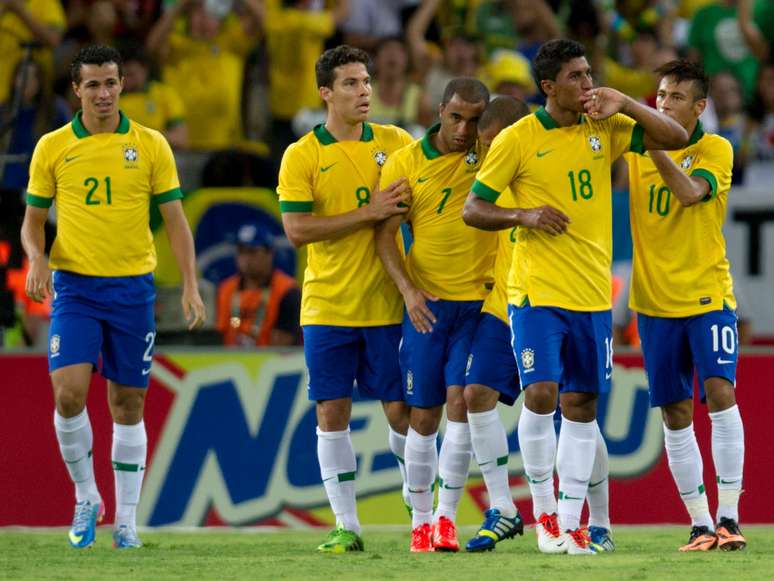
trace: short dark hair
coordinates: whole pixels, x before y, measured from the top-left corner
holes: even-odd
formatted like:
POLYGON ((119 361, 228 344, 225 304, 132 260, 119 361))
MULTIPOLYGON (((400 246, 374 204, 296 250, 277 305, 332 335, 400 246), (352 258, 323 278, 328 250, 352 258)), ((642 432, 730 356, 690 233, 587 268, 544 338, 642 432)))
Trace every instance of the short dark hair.
POLYGON ((698 100, 707 98, 710 83, 709 79, 701 65, 685 59, 678 59, 666 63, 654 71, 660 78, 671 77, 678 83, 685 81, 693 81, 694 90, 694 100, 698 100))
POLYGON ((529 108, 526 103, 516 98, 509 96, 498 96, 490 101, 480 118, 478 124, 478 128, 482 130, 486 129, 496 123, 503 128, 511 125, 523 117, 529 114, 529 108))
POLYGON ((583 57, 587 54, 583 45, 575 41, 567 39, 556 39, 544 43, 539 49, 532 64, 532 68, 533 76, 537 86, 542 94, 545 95, 541 85, 541 81, 546 80, 555 81, 563 65, 573 59, 583 57))
POLYGON ((117 64, 119 78, 123 77, 122 59, 120 53, 115 49, 111 47, 102 45, 90 45, 83 48, 77 53, 70 66, 70 74, 72 82, 79 86, 81 79, 81 69, 82 65, 100 65, 111 63, 117 64))
POLYGON ((340 66, 352 63, 363 63, 368 69, 370 66, 370 57, 364 50, 346 45, 340 45, 334 48, 326 50, 318 59, 315 66, 316 81, 318 87, 325 87, 332 88, 335 78, 335 69, 340 66))
POLYGON ((488 88, 479 80, 471 77, 460 77, 452 79, 448 82, 444 90, 442 98, 442 105, 448 104, 455 94, 468 103, 476 103, 480 102, 489 103, 490 95, 488 88))

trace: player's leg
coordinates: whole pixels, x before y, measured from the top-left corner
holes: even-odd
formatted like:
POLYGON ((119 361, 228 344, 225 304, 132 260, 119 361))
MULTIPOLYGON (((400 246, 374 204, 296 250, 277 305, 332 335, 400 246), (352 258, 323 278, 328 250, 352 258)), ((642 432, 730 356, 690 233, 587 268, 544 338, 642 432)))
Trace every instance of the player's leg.
POLYGON ((689 334, 700 381, 707 404, 712 425, 712 454, 717 476, 718 496, 718 508, 715 521, 719 548, 725 550, 745 549, 746 541, 739 528, 738 500, 741 495, 744 457, 744 429, 735 395, 736 368, 738 352, 737 346, 736 317, 733 311, 726 309, 692 318, 689 324, 689 334))
POLYGON ((518 424, 519 445, 531 494, 539 549, 547 553, 562 553, 567 551, 567 542, 559 528, 557 518, 557 504, 554 492, 553 474, 557 448, 557 442, 554 419, 562 373, 560 354, 566 330, 554 309, 509 305, 509 317, 511 325, 512 345, 525 400, 518 424))
POLYGON ((363 550, 360 524, 357 516, 355 487, 356 461, 350 434, 351 398, 360 354, 362 337, 359 329, 329 326, 311 325, 303 327, 305 356, 309 375, 308 398, 316 402, 318 443, 317 450, 323 484, 336 520, 336 527, 317 549, 322 552, 340 553, 363 550))
POLYGON ((612 538, 609 511, 609 457, 607 447, 599 425, 597 432, 597 444, 594 462, 587 492, 587 498, 589 509, 589 528, 590 545, 596 552, 611 552, 616 549, 612 538))
POLYGON ((51 325, 49 331, 49 348, 48 357, 55 403, 54 421, 55 431, 61 454, 75 487, 76 503, 72 526, 68 534, 70 545, 76 548, 88 547, 94 542, 96 524, 103 519, 104 505, 98 491, 94 474, 92 452, 93 434, 86 403, 92 372, 98 361, 102 335, 100 323, 93 317, 88 306, 79 300, 73 300, 79 293, 78 277, 56 271, 54 275, 54 286, 58 297, 54 300, 51 325))
POLYGON ((523 533, 523 522, 513 501, 510 489, 507 464, 509 453, 506 433, 496 407, 499 400, 512 405, 519 394, 518 373, 510 342, 510 332, 506 323, 485 312, 480 319, 471 349, 466 374, 465 400, 468 411, 468 421, 474 453, 486 485, 491 507, 486 512, 484 522, 476 535, 465 545, 468 551, 492 550, 497 542, 523 533))
POLYGON ((686 326, 686 319, 669 319, 638 314, 638 325, 649 388, 650 406, 661 408, 664 425, 665 445, 670 469, 678 491, 692 522, 689 543, 680 550, 708 550, 715 547, 716 541, 713 523, 709 511, 703 478, 703 464, 693 426, 693 361, 686 326))

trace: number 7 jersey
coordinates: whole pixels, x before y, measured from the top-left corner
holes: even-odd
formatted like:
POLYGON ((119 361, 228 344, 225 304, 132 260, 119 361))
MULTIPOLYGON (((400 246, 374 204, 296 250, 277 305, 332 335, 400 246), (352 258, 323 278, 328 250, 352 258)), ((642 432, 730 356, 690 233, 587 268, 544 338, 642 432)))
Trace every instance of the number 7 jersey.
POLYGON ((28 205, 49 208, 55 199, 57 211, 57 234, 50 256, 50 268, 89 276, 118 277, 142 275, 152 272, 156 265, 155 249, 149 225, 151 195, 159 204, 182 198, 173 155, 170 146, 160 133, 132 122, 122 112, 116 132, 90 134, 83 124, 79 112, 72 122, 42 137, 34 150, 30 168, 30 179, 26 196, 28 205))
MULTIPOLYGON (((320 125, 286 149, 281 162, 278 191, 281 212, 311 213, 315 216, 335 216, 356 210, 370 202, 371 191, 378 183, 381 168, 392 153, 412 140, 410 135, 399 127, 364 123, 360 141, 337 141, 324 125, 320 125)), ((365 226, 347 235, 311 243, 307 247, 307 262, 302 293, 301 324, 355 327, 376 326, 401 323, 403 305, 400 293, 384 269, 376 253, 373 227, 365 226)))

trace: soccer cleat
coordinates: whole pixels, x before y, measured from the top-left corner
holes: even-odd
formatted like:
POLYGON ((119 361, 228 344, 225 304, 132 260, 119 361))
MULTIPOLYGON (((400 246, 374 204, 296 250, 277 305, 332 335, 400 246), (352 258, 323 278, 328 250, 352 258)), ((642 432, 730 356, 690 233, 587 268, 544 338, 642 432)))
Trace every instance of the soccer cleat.
POLYGON ((688 544, 678 549, 682 552, 699 551, 708 551, 713 549, 717 546, 718 538, 707 526, 692 526, 688 544))
POLYGON ((87 500, 76 503, 72 526, 68 533, 68 537, 70 545, 75 548, 86 548, 91 546, 95 542, 96 530, 96 525, 103 520, 105 513, 103 502, 97 502, 93 503, 87 500))
POLYGON ((429 523, 425 523, 412 530, 410 549, 411 552, 433 552, 433 531, 429 523))
POLYGON ((317 550, 320 552, 338 554, 353 551, 364 551, 364 544, 362 538, 356 533, 346 529, 340 524, 331 531, 324 542, 318 546, 317 550))
POLYGON ((113 548, 118 549, 135 549, 143 546, 137 534, 136 530, 125 525, 121 525, 113 530, 112 536, 113 540, 113 548))
POLYGON ((588 529, 589 547, 595 552, 615 552, 615 545, 611 535, 611 531, 607 528, 595 526, 589 526, 588 529))
POLYGON ((556 513, 549 514, 541 514, 535 527, 538 540, 538 548, 543 553, 551 554, 566 553, 568 548, 569 541, 567 537, 560 532, 556 513))
POLYGON ((746 546, 746 540, 742 534, 736 521, 733 519, 723 517, 719 522, 716 529, 717 541, 718 548, 725 551, 743 550, 746 546))
POLYGON ((455 523, 448 518, 441 516, 437 522, 433 524, 432 531, 432 543, 435 551, 450 552, 459 552, 459 545, 455 523))
POLYGON ((584 529, 579 528, 574 530, 567 530, 563 536, 564 536, 567 541, 566 546, 566 552, 570 555, 593 555, 597 553, 590 547, 590 538, 584 529))
POLYGON ((523 535, 524 525, 520 514, 517 512, 515 518, 510 518, 503 516, 497 508, 491 508, 485 512, 485 518, 484 522, 474 537, 467 542, 466 549, 469 552, 490 551, 494 549, 496 544, 503 540, 515 537, 517 535, 523 535))

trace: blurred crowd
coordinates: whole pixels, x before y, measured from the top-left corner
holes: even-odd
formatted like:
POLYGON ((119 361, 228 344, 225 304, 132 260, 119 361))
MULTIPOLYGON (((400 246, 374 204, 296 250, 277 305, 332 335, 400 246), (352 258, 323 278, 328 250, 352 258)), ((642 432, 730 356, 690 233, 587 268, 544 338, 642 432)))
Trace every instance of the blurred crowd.
MULTIPOLYGON (((68 122, 79 105, 70 87, 69 63, 80 47, 95 43, 113 45, 123 53, 125 82, 120 108, 133 120, 163 132, 175 150, 184 191, 204 186, 276 186, 277 165, 286 146, 325 118, 314 76, 315 61, 324 49, 343 42, 369 50, 373 56, 373 91, 370 116, 373 121, 401 125, 417 137, 435 120, 444 84, 454 76, 479 76, 494 94, 513 95, 537 107, 542 99, 531 77, 530 62, 541 43, 560 36, 576 39, 586 45, 597 84, 613 87, 653 105, 656 88, 654 68, 681 55, 703 62, 713 84, 708 108, 702 119, 705 129, 725 136, 733 145, 735 153, 734 183, 744 183, 749 164, 774 161, 774 0, 0 0, 0 211, 0 240, 17 240, 30 155, 40 135, 68 122)), ((6 252, 0 246, 0 259, 24 265, 12 243, 6 252)), ((33 326, 21 328, 19 343, 36 343, 33 326)), ((5 326, 11 314, 0 308, 0 326, 5 326)), ((9 281, 6 293, 20 295, 9 281)))

